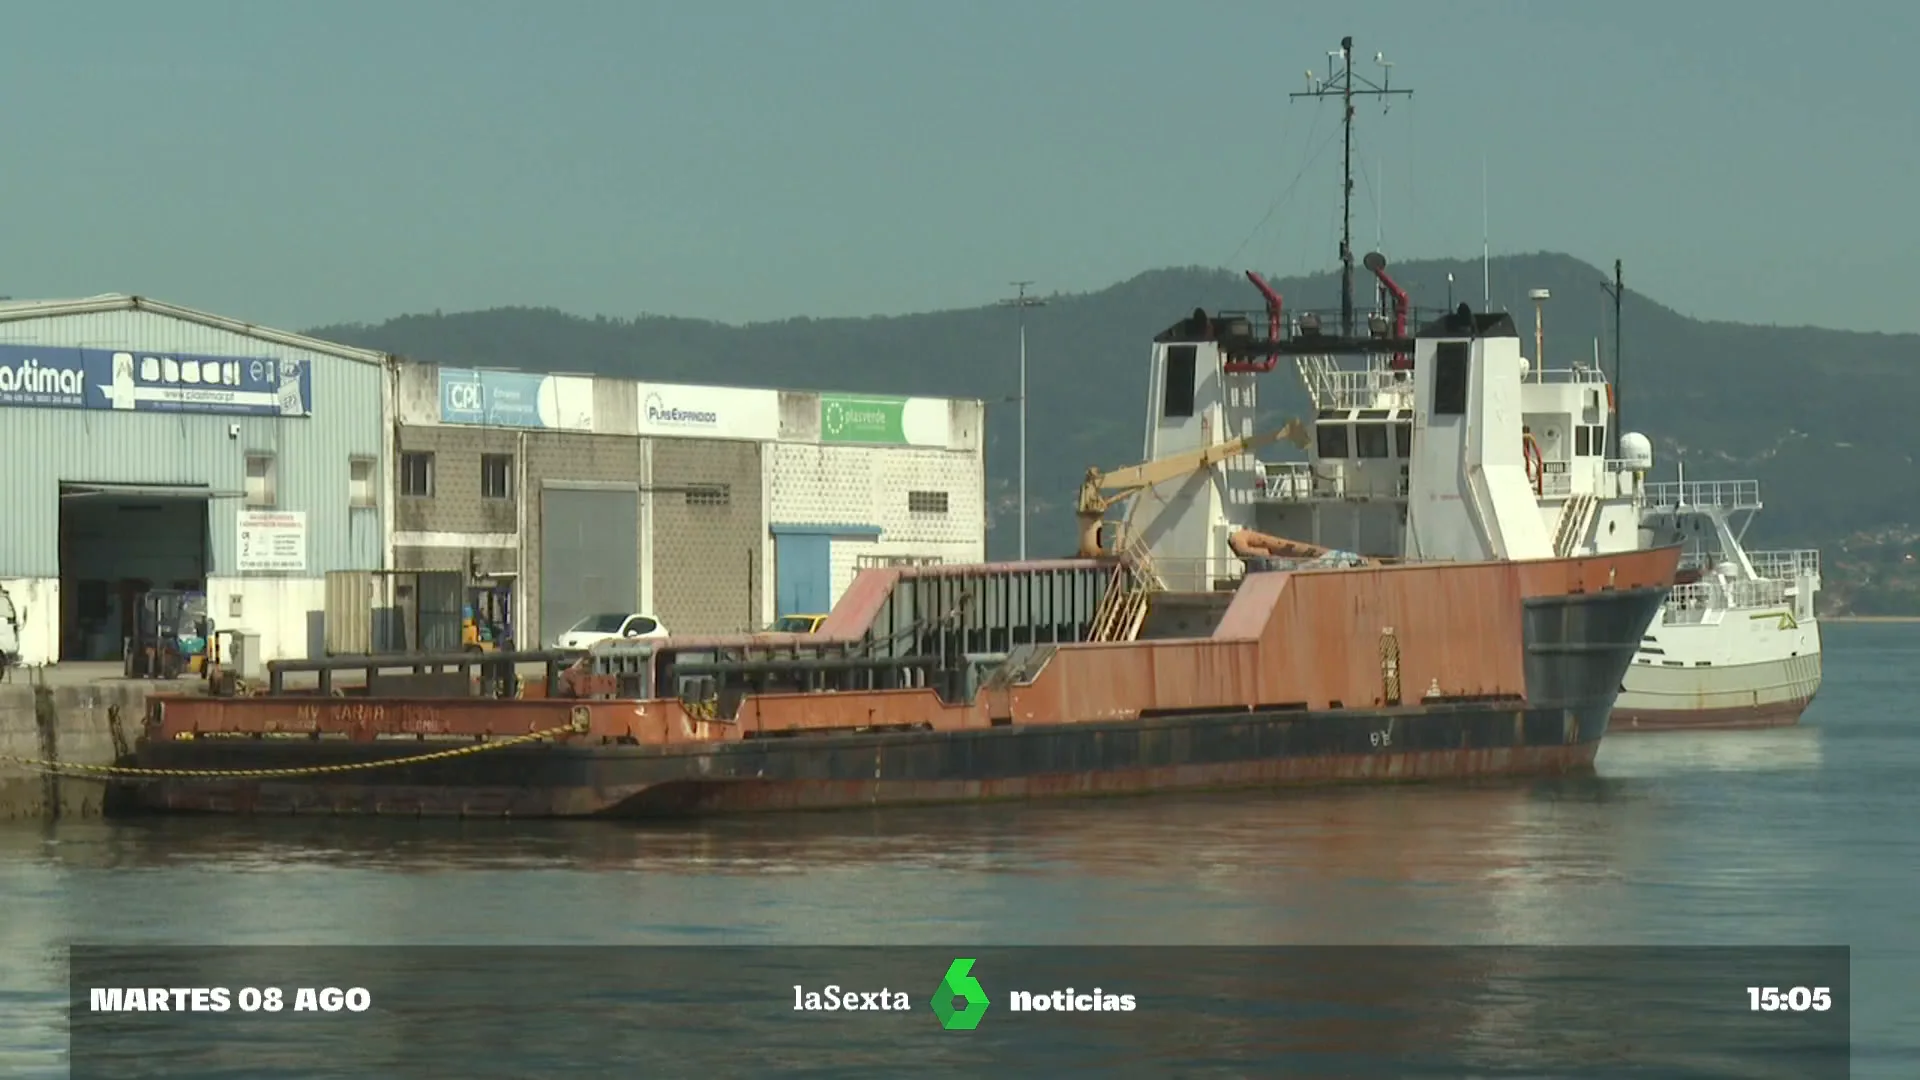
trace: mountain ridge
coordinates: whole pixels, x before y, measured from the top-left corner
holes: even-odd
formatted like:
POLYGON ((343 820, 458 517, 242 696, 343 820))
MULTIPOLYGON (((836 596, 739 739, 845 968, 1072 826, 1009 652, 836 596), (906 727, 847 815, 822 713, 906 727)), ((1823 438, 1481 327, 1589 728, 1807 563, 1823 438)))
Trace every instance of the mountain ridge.
MULTIPOLYGON (((1906 402, 1920 398, 1920 335, 1694 319, 1631 288, 1630 268, 1622 315, 1623 367, 1617 390, 1625 429, 1647 433, 1656 447, 1656 477, 1669 478, 1680 460, 1694 479, 1759 479, 1768 506, 1754 521, 1755 544, 1823 547, 1829 564, 1824 608, 1863 614, 1920 613, 1920 573, 1912 568, 1920 487, 1906 402)), ((472 312, 401 315, 376 324, 336 324, 306 331, 318 337, 454 366, 591 374, 684 383, 977 398, 988 402, 989 554, 1010 557, 1017 512, 1017 317, 999 304, 917 313, 728 323, 655 314, 582 316, 551 307, 505 307, 472 312)), ((1257 310, 1261 298, 1239 271, 1192 266, 1149 269, 1098 291, 1040 294, 1047 306, 1028 311, 1030 550, 1039 555, 1072 546, 1072 499, 1087 466, 1111 468, 1137 461, 1144 441, 1147 355, 1152 336, 1202 306, 1210 310, 1257 310)), ((1534 352, 1528 289, 1549 288, 1544 317, 1547 367, 1591 361, 1596 347, 1610 375, 1613 367, 1612 302, 1599 285, 1612 275, 1566 254, 1539 252, 1490 260, 1492 306, 1514 312, 1527 354, 1534 352)), ((1481 260, 1427 259, 1387 267, 1418 310, 1484 303, 1481 260)), ((1291 311, 1338 308, 1337 273, 1268 279, 1291 311)), ((1276 425, 1308 410, 1299 376, 1284 365, 1261 385, 1263 409, 1276 425)), ((1373 308, 1372 275, 1357 272, 1356 308, 1373 308)))

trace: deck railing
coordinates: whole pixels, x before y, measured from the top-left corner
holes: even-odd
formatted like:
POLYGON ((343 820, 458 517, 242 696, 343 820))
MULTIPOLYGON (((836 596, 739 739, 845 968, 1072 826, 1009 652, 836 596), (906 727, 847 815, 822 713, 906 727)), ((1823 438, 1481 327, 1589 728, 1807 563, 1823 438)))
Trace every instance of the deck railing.
POLYGON ((1687 624, 1713 621, 1716 616, 1765 608, 1784 608, 1798 612, 1805 610, 1806 598, 1789 595, 1792 582, 1777 580, 1738 580, 1728 582, 1704 581, 1674 586, 1665 604, 1663 622, 1670 624, 1687 624))
MULTIPOLYGON (((1311 462, 1261 462, 1255 465, 1263 498, 1274 501, 1304 501, 1315 498, 1341 499, 1349 496, 1344 471, 1333 465, 1328 466, 1324 474, 1315 474, 1311 462)), ((1407 476, 1399 476, 1395 485, 1394 497, 1407 498, 1409 491, 1409 482, 1407 476)))
POLYGON ((1793 550, 1761 551, 1748 552, 1748 557, 1756 575, 1761 578, 1789 581, 1807 577, 1819 578, 1820 572, 1820 552, 1816 549, 1797 549, 1793 550))
POLYGON ((1762 508, 1757 480, 1719 480, 1715 481, 1674 481, 1646 483, 1642 489, 1646 507, 1657 512, 1674 512, 1687 509, 1758 510, 1762 508))
POLYGON ((1577 367, 1573 368, 1549 369, 1538 371, 1530 371, 1522 378, 1522 383, 1548 383, 1603 384, 1607 381, 1603 372, 1598 369, 1590 367, 1577 367))

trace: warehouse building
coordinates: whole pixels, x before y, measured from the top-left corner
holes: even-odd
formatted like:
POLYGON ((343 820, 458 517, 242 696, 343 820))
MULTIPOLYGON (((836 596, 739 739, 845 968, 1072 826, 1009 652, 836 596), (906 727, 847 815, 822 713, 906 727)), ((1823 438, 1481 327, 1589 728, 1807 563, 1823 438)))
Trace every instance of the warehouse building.
POLYGON ((740 632, 765 627, 781 615, 826 612, 862 565, 983 561, 986 534, 981 402, 651 383, 587 376, 465 370, 410 363, 401 364, 394 396, 399 410, 393 565, 402 570, 466 570, 477 588, 505 598, 506 619, 519 646, 548 645, 585 615, 629 611, 654 617, 674 635, 740 632))
POLYGON ((263 659, 317 654, 324 606, 323 575, 333 569, 380 569, 390 548, 385 514, 391 381, 386 357, 133 296, 111 295, 79 300, 0 303, 0 502, 0 581, 20 617, 22 663, 120 659, 141 595, 151 589, 204 592, 207 612, 217 627, 252 633, 263 659))

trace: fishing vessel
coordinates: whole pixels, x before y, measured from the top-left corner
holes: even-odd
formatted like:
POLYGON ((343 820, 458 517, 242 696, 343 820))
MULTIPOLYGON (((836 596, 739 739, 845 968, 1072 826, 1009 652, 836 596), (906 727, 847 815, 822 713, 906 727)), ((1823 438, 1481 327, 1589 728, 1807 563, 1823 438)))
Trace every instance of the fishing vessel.
MULTIPOLYGON (((1494 537, 1485 561, 1370 560, 1236 528, 1220 538, 1244 570, 1221 588, 1170 583, 1141 544, 1104 516, 1109 502, 1083 491, 1083 547, 1073 560, 863 570, 815 633, 606 642, 547 684, 544 696, 489 699, 407 696, 374 690, 358 698, 286 691, 250 698, 155 698, 137 749, 137 799, 149 809, 237 813, 559 816, 700 814, 1200 789, 1553 774, 1590 769, 1626 668, 1678 573, 1678 546, 1551 558, 1520 460, 1517 338, 1510 318, 1462 309, 1386 346, 1422 360, 1406 372, 1411 414, 1436 475, 1422 480, 1437 496, 1408 508, 1416 529, 1494 537)), ((1224 461, 1258 440, 1229 434, 1220 373, 1226 364, 1277 356, 1292 346, 1200 312, 1159 335, 1156 410, 1201 444, 1136 471, 1211 490, 1224 461)), ((500 665, 512 656, 311 660, 306 667, 500 665)))
POLYGON ((1648 543, 1684 545, 1680 577, 1627 672, 1614 715, 1615 726, 1623 730, 1740 729, 1788 726, 1797 723, 1819 689, 1822 675, 1821 639, 1814 604, 1821 582, 1818 550, 1746 551, 1741 542, 1747 525, 1763 505, 1757 480, 1687 480, 1681 468, 1675 480, 1644 485, 1643 525, 1648 543))

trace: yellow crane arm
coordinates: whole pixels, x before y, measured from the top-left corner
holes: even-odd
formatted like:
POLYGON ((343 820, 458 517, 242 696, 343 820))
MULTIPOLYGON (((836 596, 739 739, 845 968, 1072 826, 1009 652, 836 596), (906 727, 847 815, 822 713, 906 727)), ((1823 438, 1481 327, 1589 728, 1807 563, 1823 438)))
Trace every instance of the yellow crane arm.
POLYGON ((1106 472, 1090 467, 1080 489, 1077 508, 1081 526, 1080 553, 1083 558, 1099 555, 1098 530, 1101 519, 1109 508, 1139 492, 1176 478, 1207 470, 1219 462, 1282 439, 1304 446, 1308 438, 1306 428, 1296 419, 1277 431, 1236 438, 1225 442, 1106 472))

